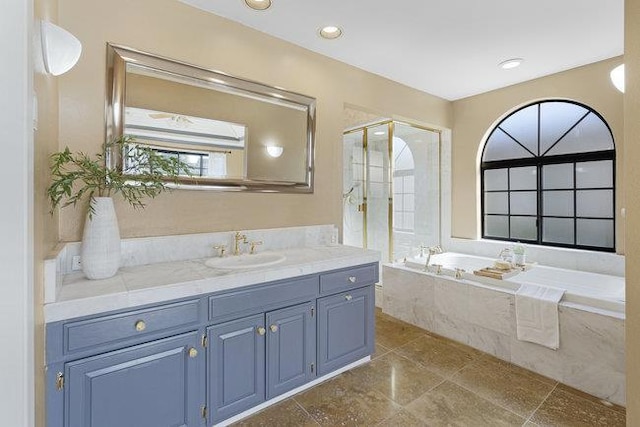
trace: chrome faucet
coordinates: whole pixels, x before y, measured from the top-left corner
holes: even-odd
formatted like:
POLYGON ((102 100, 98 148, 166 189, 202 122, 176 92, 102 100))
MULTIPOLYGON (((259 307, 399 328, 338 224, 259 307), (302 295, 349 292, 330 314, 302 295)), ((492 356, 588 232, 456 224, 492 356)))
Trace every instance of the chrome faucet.
POLYGON ((236 256, 241 254, 240 247, 240 243, 247 243, 247 236, 238 231, 235 232, 234 244, 234 248, 233 255, 237 255, 236 256))
POLYGON ((426 248, 428 249, 427 258, 425 264, 425 271, 429 271, 430 264, 430 260, 432 255, 439 254, 443 253, 443 250, 440 245, 436 245, 436 246, 426 248))

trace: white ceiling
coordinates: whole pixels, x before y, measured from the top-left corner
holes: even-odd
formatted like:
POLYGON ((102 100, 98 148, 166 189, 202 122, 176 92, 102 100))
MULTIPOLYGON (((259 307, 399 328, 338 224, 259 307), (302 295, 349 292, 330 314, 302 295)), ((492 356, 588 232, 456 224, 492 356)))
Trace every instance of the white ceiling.
POLYGON ((268 11, 255 11, 247 7, 242 0, 179 0, 185 3, 224 17, 319 53, 426 92, 451 100, 462 98, 623 54, 623 19, 624 0, 397 0, 393 1, 377 0, 275 0, 268 11), (323 40, 316 33, 324 25, 336 25, 343 29, 344 35, 338 40, 323 40), (512 57, 525 58, 523 65, 513 70, 502 70, 497 64, 512 57))

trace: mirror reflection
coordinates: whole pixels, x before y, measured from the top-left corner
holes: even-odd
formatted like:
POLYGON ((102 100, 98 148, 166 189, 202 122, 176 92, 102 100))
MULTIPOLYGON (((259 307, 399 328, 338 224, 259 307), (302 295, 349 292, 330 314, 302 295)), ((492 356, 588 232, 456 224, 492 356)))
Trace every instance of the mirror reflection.
MULTIPOLYGON (((184 177, 180 184, 237 190, 311 192, 313 175, 313 149, 315 102, 312 98, 149 54, 109 44, 109 65, 112 78, 108 108, 108 136, 117 137, 124 134, 134 137, 137 144, 144 144, 167 156, 175 156, 191 165, 192 177, 184 177)), ((122 156, 115 152, 111 159, 112 167, 128 167, 122 163, 122 156)))
POLYGON ((231 177, 240 178, 244 177, 244 151, 246 127, 239 124, 173 113, 127 106, 125 110, 124 127, 124 133, 135 138, 138 143, 147 145, 168 157, 177 157, 191 166, 191 176, 223 178, 231 177))

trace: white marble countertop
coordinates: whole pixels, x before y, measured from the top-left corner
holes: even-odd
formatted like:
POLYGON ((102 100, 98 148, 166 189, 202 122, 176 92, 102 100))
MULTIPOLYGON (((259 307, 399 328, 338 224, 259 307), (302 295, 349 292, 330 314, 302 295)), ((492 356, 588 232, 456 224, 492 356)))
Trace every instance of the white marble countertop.
POLYGON ((46 304, 43 309, 46 323, 110 311, 204 294, 330 270, 379 261, 381 256, 378 252, 340 245, 296 248, 274 251, 287 256, 284 261, 275 265, 238 271, 234 271, 210 268, 205 265, 206 259, 166 262, 121 268, 114 277, 103 280, 87 280, 81 272, 64 275, 62 286, 54 302, 46 304))

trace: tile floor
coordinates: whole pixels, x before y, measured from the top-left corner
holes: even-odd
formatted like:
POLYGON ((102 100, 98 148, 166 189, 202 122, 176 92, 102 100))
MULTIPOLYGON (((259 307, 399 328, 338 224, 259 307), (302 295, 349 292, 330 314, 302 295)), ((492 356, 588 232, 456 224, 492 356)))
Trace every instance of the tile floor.
POLYGON ((473 427, 524 426, 625 426, 625 408, 606 405, 596 398, 524 369, 507 363, 469 347, 433 334, 376 311, 376 351, 370 363, 347 372, 258 413, 236 424, 242 426, 388 426, 396 427, 423 426, 469 426, 473 427))

